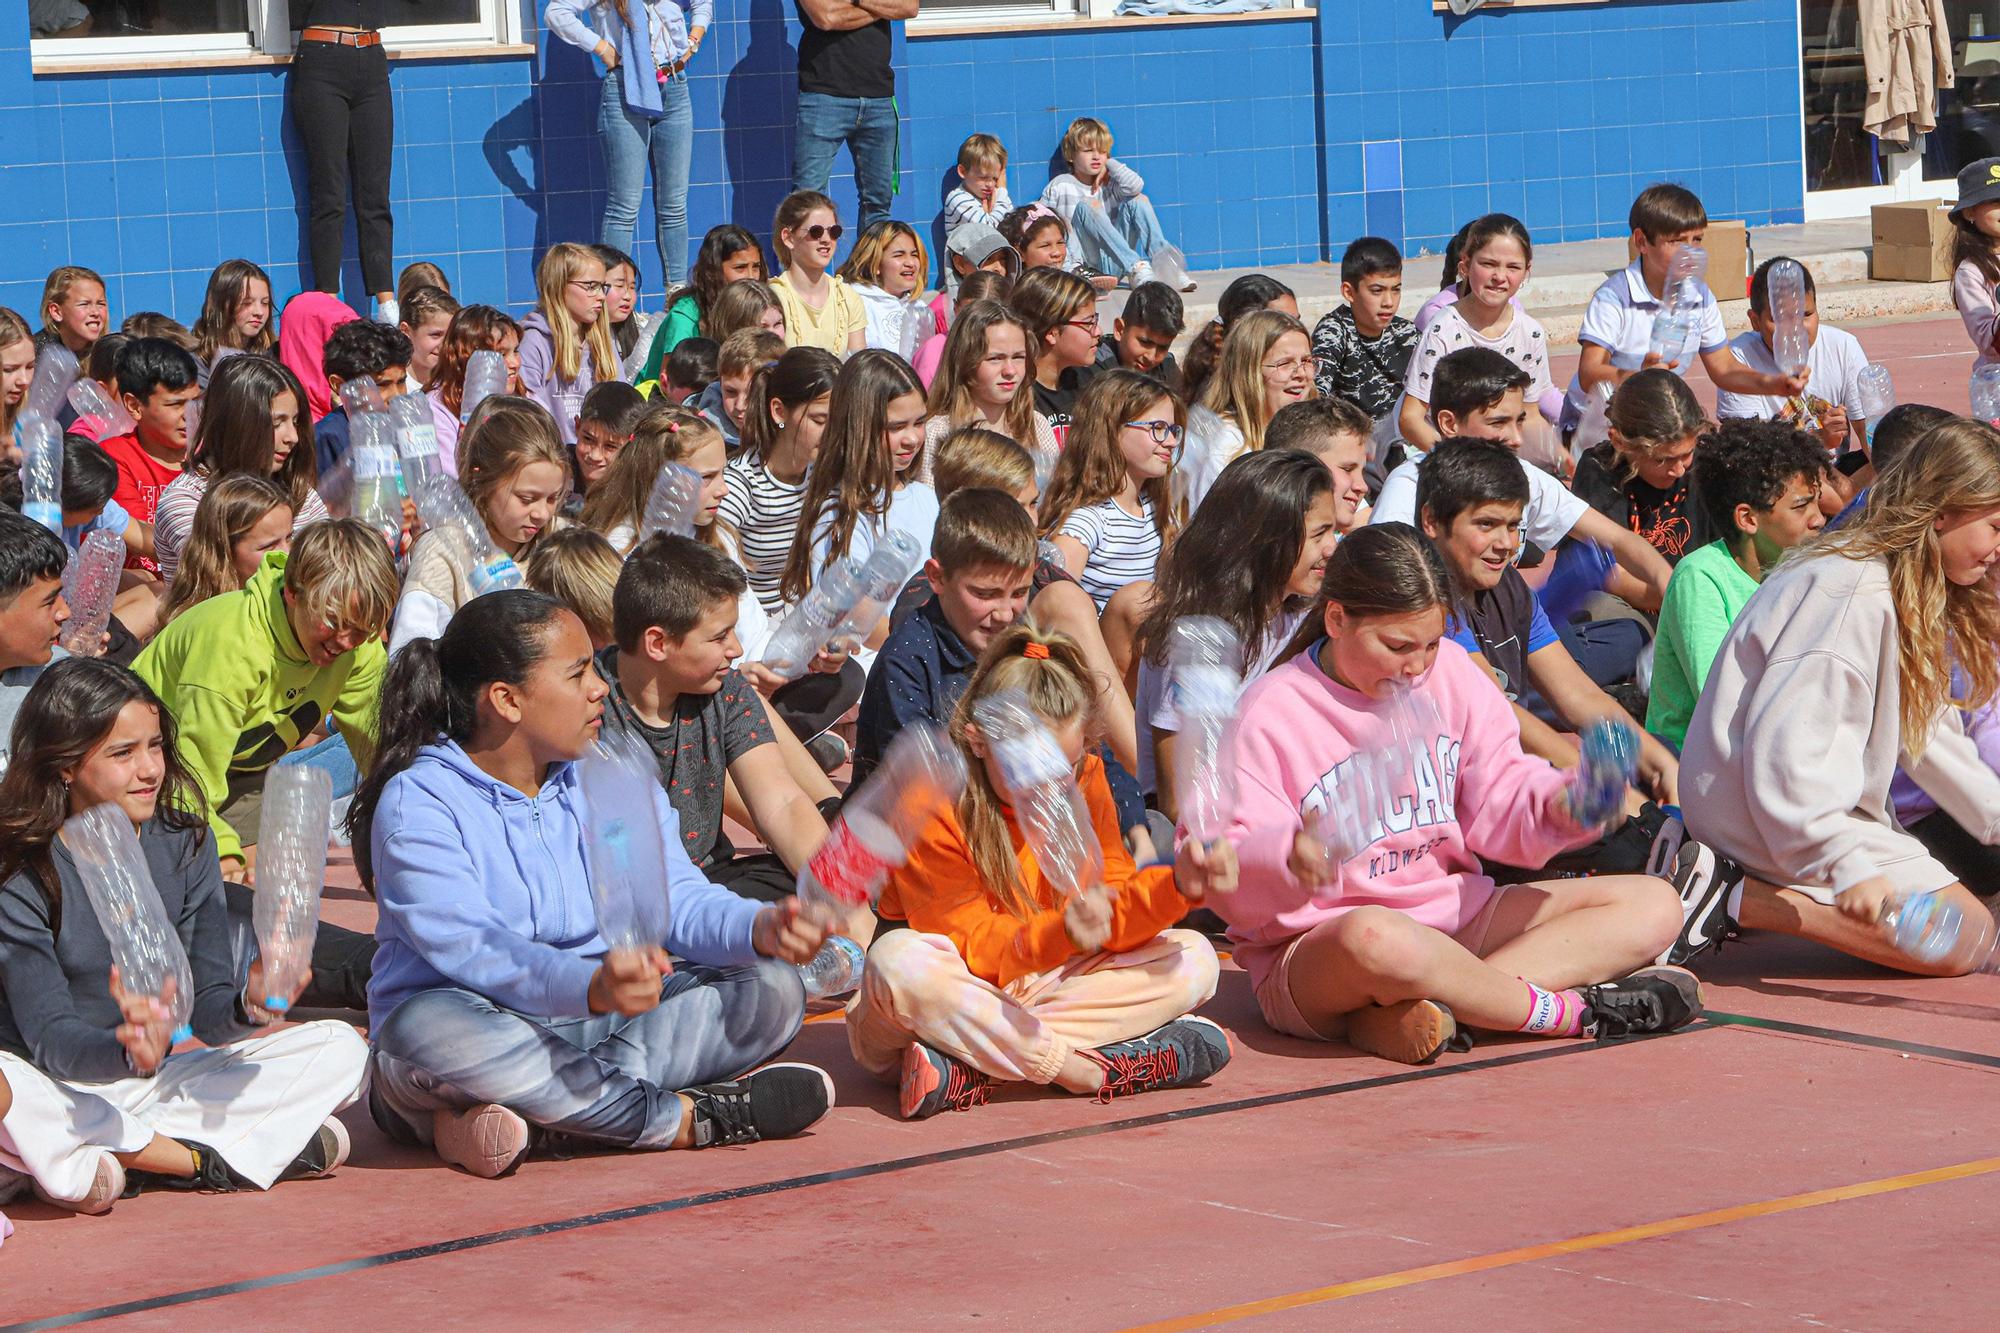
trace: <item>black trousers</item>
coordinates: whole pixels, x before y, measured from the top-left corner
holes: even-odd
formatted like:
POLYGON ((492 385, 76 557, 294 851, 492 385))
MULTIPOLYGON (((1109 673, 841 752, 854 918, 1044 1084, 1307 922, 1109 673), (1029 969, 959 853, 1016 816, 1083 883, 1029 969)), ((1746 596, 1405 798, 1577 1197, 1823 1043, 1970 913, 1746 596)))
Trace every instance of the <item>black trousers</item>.
MULTIPOLYGON (((297 1003, 300 1008, 367 1010, 367 989, 377 945, 376 938, 322 921, 319 925, 311 958, 312 977, 297 1003)), ((231 922, 232 945, 238 978, 245 979, 255 946, 254 921, 254 889, 225 880, 223 890, 231 922)))
POLYGON ((1938 810, 1907 825, 1907 830, 1942 864, 1956 875, 1965 886, 1978 897, 1991 901, 2000 895, 2000 849, 1983 844, 1942 810, 1938 810))
POLYGON ((865 685, 866 673, 850 657, 837 675, 809 672, 773 693, 770 700, 774 710, 802 742, 810 741, 833 726, 859 699, 865 685))
POLYGON ((323 42, 300 42, 291 65, 289 97, 307 163, 309 248, 313 281, 317 291, 340 293, 344 222, 351 185, 364 286, 370 294, 394 290, 392 224, 390 197, 393 132, 393 110, 385 50, 380 46, 359 48, 323 42))

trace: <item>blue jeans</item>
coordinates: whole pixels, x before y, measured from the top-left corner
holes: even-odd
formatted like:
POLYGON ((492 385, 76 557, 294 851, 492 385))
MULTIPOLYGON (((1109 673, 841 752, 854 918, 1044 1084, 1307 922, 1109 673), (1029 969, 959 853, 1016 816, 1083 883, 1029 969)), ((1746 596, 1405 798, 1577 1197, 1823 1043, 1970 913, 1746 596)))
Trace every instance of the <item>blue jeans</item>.
POLYGON ((889 218, 898 146, 898 123, 893 98, 845 98, 801 91, 797 106, 792 190, 827 191, 836 153, 844 142, 851 151, 860 210, 857 231, 889 218))
POLYGON ((276 766, 299 765, 322 769, 329 773, 332 784, 332 796, 335 801, 354 795, 359 779, 358 767, 343 737, 335 730, 321 741, 303 749, 289 752, 278 760, 276 766))
POLYGON ((796 966, 766 958, 748 967, 718 967, 681 963, 663 981, 661 1004, 637 1017, 546 1018, 513 1012, 465 989, 444 988, 421 992, 400 1004, 373 1035, 374 1058, 370 1105, 379 1127, 401 1143, 430 1144, 433 1112, 497 1102, 542 1128, 597 1144, 646 1150, 670 1147, 680 1128, 683 1112, 677 1090, 743 1074, 782 1051, 801 1029, 805 996, 796 966))
POLYGON ((1146 260, 1167 242, 1150 199, 1141 197, 1119 204, 1115 212, 1094 207, 1087 201, 1078 204, 1069 219, 1073 245, 1084 262, 1100 272, 1119 276, 1128 275, 1139 262, 1146 260))
POLYGON ((628 110, 616 71, 604 77, 600 102, 599 126, 606 166, 607 193, 601 241, 632 255, 638 214, 649 159, 653 178, 657 249, 669 291, 686 281, 688 244, 687 202, 695 122, 685 73, 670 77, 660 88, 664 115, 656 122, 628 110))

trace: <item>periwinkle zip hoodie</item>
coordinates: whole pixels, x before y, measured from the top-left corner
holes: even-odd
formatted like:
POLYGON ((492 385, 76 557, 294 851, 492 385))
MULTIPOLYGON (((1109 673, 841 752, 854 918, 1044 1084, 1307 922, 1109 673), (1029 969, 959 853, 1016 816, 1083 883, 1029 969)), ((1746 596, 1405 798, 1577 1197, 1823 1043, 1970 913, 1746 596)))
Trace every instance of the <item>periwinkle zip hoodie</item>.
POLYGON ((519 376, 525 395, 549 411, 556 420, 561 439, 566 446, 574 447, 583 398, 597 382, 596 369, 587 340, 579 349, 578 373, 574 380, 563 380, 557 371, 552 332, 544 315, 538 309, 523 317, 519 350, 519 376))
MULTIPOLYGON (((463 987, 518 1013, 551 1018, 586 1016, 588 985, 607 947, 599 935, 590 891, 584 832, 588 813, 574 764, 555 765, 536 796, 528 796, 479 769, 454 741, 425 746, 410 766, 387 783, 372 821, 371 844, 378 902, 377 953, 369 986, 370 1026, 376 1031, 401 1002, 422 990, 463 987)), ((656 783, 653 794, 667 858, 670 919, 667 948, 691 962, 723 966, 756 962, 751 932, 761 906, 705 879, 684 852, 676 814, 656 783)))

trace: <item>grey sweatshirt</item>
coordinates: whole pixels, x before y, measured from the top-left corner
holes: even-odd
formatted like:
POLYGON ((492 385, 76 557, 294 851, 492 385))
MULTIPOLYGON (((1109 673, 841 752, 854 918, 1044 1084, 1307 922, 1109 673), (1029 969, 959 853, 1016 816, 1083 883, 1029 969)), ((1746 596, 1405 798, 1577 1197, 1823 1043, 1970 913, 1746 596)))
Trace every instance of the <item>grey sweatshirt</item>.
POLYGON ((1682 757, 1680 792, 1689 833, 1775 883, 1820 886, 1839 892, 1882 874, 1906 890, 1941 887, 1953 879, 1894 820, 1889 790, 1899 761, 1911 778, 1967 831, 1987 844, 2000 842, 2000 778, 1982 760, 1952 707, 1939 712, 1920 761, 1905 754, 1899 719, 1898 626, 1885 562, 1828 555, 1789 560, 1765 580, 1725 638, 1692 716, 1682 757))

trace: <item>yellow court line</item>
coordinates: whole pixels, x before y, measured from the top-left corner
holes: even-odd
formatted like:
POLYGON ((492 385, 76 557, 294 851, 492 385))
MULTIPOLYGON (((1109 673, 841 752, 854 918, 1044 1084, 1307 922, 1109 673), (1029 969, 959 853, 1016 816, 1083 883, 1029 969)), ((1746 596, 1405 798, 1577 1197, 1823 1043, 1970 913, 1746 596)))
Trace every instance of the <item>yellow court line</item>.
POLYGON ((2000 1156, 1939 1168, 1697 1213, 1567 1239, 1394 1272, 1133 1327, 1124 1333, 1164 1333, 1205 1328, 1351 1297, 1576 1253, 1913 1188, 2000 1172, 2000 1156))

